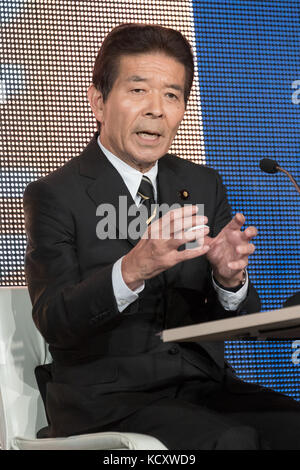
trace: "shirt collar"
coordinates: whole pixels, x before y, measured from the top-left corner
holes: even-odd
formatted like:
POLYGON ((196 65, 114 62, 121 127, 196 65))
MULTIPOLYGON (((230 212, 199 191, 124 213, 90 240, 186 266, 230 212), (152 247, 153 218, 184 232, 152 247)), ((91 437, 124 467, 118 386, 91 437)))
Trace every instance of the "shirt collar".
POLYGON ((158 163, 157 160, 155 164, 147 173, 142 173, 135 169, 130 166, 107 149, 103 145, 100 140, 100 136, 98 136, 97 142, 100 147, 102 151, 110 162, 115 168, 118 172, 122 178, 128 189, 134 201, 136 198, 138 189, 143 175, 147 176, 151 180, 154 190, 154 196, 157 201, 157 182, 158 163))

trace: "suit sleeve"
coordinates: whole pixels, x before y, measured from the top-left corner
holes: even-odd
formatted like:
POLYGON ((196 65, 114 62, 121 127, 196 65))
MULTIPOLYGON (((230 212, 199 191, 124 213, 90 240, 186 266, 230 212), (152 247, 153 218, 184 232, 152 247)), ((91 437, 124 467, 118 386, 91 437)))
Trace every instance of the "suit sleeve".
POLYGON ((39 180, 27 186, 24 195, 25 228, 27 237, 27 245, 25 259, 25 269, 26 279, 33 307, 33 318, 37 327, 47 342, 57 347, 69 348, 74 347, 83 339, 91 335, 96 335, 102 327, 119 314, 112 288, 112 272, 113 264, 100 268, 87 278, 82 279, 77 256, 75 223, 70 208, 65 205, 62 197, 57 197, 54 190, 44 181, 39 180))

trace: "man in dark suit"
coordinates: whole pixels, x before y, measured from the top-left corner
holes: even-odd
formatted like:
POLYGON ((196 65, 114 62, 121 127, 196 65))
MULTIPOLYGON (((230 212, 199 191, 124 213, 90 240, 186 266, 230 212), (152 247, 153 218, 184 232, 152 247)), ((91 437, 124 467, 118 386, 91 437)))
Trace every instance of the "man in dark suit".
MULTIPOLYGON (((82 154, 47 176, 29 185, 24 193, 24 209, 28 242, 26 254, 26 274, 36 325, 48 343, 53 359, 50 372, 41 389, 46 385, 45 401, 49 425, 48 436, 59 436, 109 430, 119 430, 151 434, 173 449, 257 449, 270 446, 275 448, 296 446, 292 431, 281 440, 279 430, 284 424, 294 430, 299 416, 299 405, 286 397, 236 379, 224 359, 223 343, 162 343, 159 334, 163 329, 259 311, 259 299, 246 271, 249 255, 255 250, 251 240, 258 233, 254 226, 241 231, 245 218, 237 213, 232 220, 225 189, 217 172, 167 153, 184 114, 193 78, 193 59, 190 46, 179 32, 157 26, 141 25, 122 25, 107 35, 96 60, 92 84, 87 94, 100 129, 82 154), (145 206, 147 223, 136 224, 132 209, 145 206), (171 210, 159 217, 159 205, 155 214, 151 203, 164 204, 171 210), (197 214, 197 204, 203 204, 204 215, 197 214), (109 218, 106 213, 112 208, 116 211, 109 218), (187 247, 193 240, 197 246, 187 247)), ((49 372, 49 367, 38 372, 49 372)))

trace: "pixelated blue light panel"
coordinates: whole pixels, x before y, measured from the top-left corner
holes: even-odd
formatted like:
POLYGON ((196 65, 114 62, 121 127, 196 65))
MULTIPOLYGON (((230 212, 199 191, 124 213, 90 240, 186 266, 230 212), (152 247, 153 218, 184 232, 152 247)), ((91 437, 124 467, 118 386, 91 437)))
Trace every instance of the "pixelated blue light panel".
MULTIPOLYGON (((281 308, 285 300, 299 290, 300 199, 290 181, 282 174, 268 175, 261 172, 258 166, 261 158, 275 159, 299 181, 300 165, 300 57, 299 53, 300 1, 236 1, 198 1, 193 1, 200 91, 203 121, 206 163, 219 170, 228 189, 228 195, 234 212, 244 212, 248 225, 255 225, 260 233, 255 242, 257 251, 251 260, 250 275, 260 295, 263 310, 281 308)), ((242 342, 226 342, 227 358, 240 376, 249 381, 258 382, 300 399, 300 384, 299 363, 292 341, 242 342)))

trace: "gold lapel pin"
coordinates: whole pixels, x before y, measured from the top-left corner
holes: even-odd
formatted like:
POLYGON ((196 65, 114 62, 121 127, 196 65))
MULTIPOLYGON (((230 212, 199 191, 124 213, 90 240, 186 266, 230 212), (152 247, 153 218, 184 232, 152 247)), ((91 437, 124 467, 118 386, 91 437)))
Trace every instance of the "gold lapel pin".
POLYGON ((189 192, 185 189, 180 191, 180 195, 181 199, 187 199, 189 196, 189 192))

